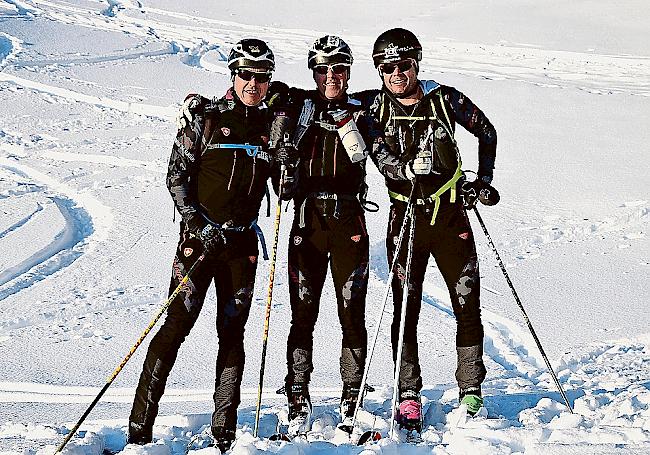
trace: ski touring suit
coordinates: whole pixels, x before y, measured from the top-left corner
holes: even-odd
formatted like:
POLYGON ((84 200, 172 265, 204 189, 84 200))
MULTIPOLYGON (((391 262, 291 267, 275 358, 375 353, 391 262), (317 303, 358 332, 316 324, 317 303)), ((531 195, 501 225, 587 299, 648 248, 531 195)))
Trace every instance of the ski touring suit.
POLYGON ((300 163, 282 197, 294 200, 295 214, 289 238, 288 265, 292 319, 287 345, 287 391, 295 383, 309 383, 313 367, 313 333, 319 310, 321 295, 329 263, 333 279, 343 337, 340 358, 340 372, 344 387, 358 387, 362 379, 366 356, 367 336, 365 321, 365 302, 368 280, 369 242, 364 212, 366 206, 365 159, 352 163, 329 113, 342 109, 352 113, 372 159, 384 172, 395 172, 393 167, 400 163, 390 153, 381 139, 382 133, 376 121, 365 114, 359 101, 349 97, 341 101, 328 101, 321 98, 316 90, 306 91, 294 88, 289 91, 290 104, 296 109, 295 116, 299 118, 292 138, 299 151, 300 163))
POLYGON ((178 132, 171 154, 167 176, 167 184, 175 205, 182 217, 179 242, 173 263, 170 291, 175 289, 190 267, 202 253, 202 243, 191 235, 188 225, 197 216, 222 229, 227 242, 215 251, 207 254, 177 298, 171 303, 164 323, 151 341, 137 388, 129 423, 129 442, 145 443, 151 441, 152 429, 166 381, 175 361, 179 347, 189 333, 199 315, 210 283, 214 281, 216 287, 218 348, 214 399, 215 409, 212 419, 212 432, 235 431, 244 363, 244 331, 251 304, 258 256, 258 229, 255 223, 271 170, 271 160, 267 149, 269 120, 266 105, 250 107, 243 104, 231 88, 222 99, 208 100, 198 96, 192 108, 193 120, 178 132))
MULTIPOLYGON (((419 81, 424 96, 415 105, 404 106, 384 87, 382 91, 366 91, 357 95, 370 105, 370 114, 380 122, 385 134, 385 140, 403 163, 411 162, 420 150, 427 149, 433 151, 433 173, 418 176, 415 191, 416 202, 413 253, 408 292, 403 351, 399 382, 400 394, 421 391, 422 381, 418 350, 417 328, 422 298, 422 288, 429 256, 433 256, 447 286, 457 324, 456 344, 457 362, 456 378, 461 392, 469 390, 478 391, 487 373, 482 359, 484 334, 481 320, 479 298, 480 288, 479 267, 472 230, 460 197, 461 160, 454 138, 456 122, 478 138, 479 146, 479 177, 492 175, 496 150, 496 131, 485 115, 464 95, 453 87, 439 85, 433 81, 419 81)), ((388 264, 392 263, 412 184, 410 180, 385 178, 391 202, 386 241, 388 264)), ((407 248, 403 247, 398 260, 392 285, 394 312, 391 334, 394 360, 397 352, 401 309, 403 294, 407 248)))

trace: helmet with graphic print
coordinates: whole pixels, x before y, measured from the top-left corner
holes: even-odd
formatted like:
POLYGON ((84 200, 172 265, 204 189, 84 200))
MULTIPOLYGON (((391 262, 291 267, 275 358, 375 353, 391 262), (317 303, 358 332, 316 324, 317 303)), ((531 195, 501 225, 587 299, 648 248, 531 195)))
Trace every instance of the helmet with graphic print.
POLYGON ((326 35, 316 40, 309 51, 308 56, 308 68, 312 70, 315 65, 327 64, 327 65, 339 63, 352 65, 353 59, 351 50, 347 43, 337 36, 333 35, 326 35))
POLYGON ((257 39, 243 39, 236 44, 232 49, 229 55, 228 62, 228 68, 233 72, 240 68, 254 68, 265 69, 272 72, 275 68, 274 54, 264 41, 257 39))
POLYGON ((383 33, 376 39, 373 49, 373 61, 376 68, 381 64, 395 62, 411 58, 418 62, 422 60, 422 47, 416 36, 411 32, 402 28, 394 28, 383 33))

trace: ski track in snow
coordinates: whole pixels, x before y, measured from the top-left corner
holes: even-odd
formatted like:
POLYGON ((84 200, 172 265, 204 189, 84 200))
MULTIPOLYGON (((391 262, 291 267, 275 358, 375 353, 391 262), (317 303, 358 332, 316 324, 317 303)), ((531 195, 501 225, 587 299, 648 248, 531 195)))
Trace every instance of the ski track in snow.
MULTIPOLYGON (((96 9, 88 9, 66 3, 38 1, 28 8, 20 9, 21 13, 30 17, 44 17, 66 24, 129 34, 160 42, 168 48, 151 52, 83 59, 55 62, 62 65, 80 62, 87 64, 110 60, 121 60, 144 57, 154 57, 177 53, 182 54, 182 61, 227 75, 225 48, 233 44, 241 32, 264 37, 280 55, 290 60, 308 46, 318 33, 310 30, 279 30, 269 27, 244 24, 200 17, 121 2, 112 2, 99 16, 96 9)), ((450 42, 442 40, 435 42, 423 42, 424 55, 429 56, 422 66, 422 71, 449 72, 495 80, 509 79, 549 87, 575 88, 597 94, 626 93, 650 96, 650 58, 641 56, 608 55, 496 45, 450 42)), ((2 74, 2 80, 76 100, 141 114, 173 118, 176 107, 163 108, 109 100, 101 100, 59 88, 47 87, 14 75, 2 74)), ((372 43, 367 37, 345 36, 352 45, 368 47, 372 43)), ((28 61, 14 64, 16 69, 29 65, 28 61)), ((357 61, 368 62, 368 57, 358 56, 357 61)), ((35 66, 48 65, 48 62, 34 62, 35 66)))
MULTIPOLYGON (((45 199, 49 199, 55 204, 65 221, 65 225, 62 231, 55 234, 51 243, 44 248, 35 252, 28 258, 0 272, 0 301, 40 281, 72 264, 80 255, 93 249, 95 244, 105 239, 112 222, 112 216, 109 209, 89 194, 82 194, 40 172, 9 159, 0 157, 0 166, 20 177, 31 180, 31 184, 42 192, 45 199)), ((13 225, 12 232, 26 223, 29 219, 23 219, 13 225)), ((27 218, 32 218, 33 214, 27 218)))

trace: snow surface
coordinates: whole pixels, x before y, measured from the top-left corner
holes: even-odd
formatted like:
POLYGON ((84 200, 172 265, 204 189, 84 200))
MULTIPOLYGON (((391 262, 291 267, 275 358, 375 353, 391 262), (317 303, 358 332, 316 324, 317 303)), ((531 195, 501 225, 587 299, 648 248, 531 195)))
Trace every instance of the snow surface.
MULTIPOLYGON (((480 257, 488 375, 484 385, 487 415, 470 420, 458 406, 455 382, 454 321, 444 284, 431 261, 419 327, 426 413, 424 443, 413 446, 387 438, 369 447, 357 447, 336 429, 339 392, 338 349, 323 349, 341 344, 332 288, 326 285, 316 336, 317 357, 312 385, 316 420, 310 442, 276 443, 252 437, 269 263, 261 262, 246 340, 247 358, 235 453, 444 454, 595 454, 650 453, 650 352, 649 309, 650 131, 646 124, 650 114, 650 4, 642 0, 620 2, 533 0, 373 2, 329 1, 311 5, 296 0, 255 2, 44 0, 0 0, 0 425, 0 453, 52 454, 164 302, 177 235, 164 179, 175 128, 174 115, 187 92, 221 96, 230 83, 225 60, 231 45, 245 36, 267 39, 279 60, 275 78, 303 87, 314 86, 305 63, 308 46, 323 33, 339 33, 354 49, 351 91, 379 86, 370 57, 374 37, 391 26, 405 26, 419 34, 425 51, 420 75, 461 89, 486 112, 500 134, 495 184, 503 196, 499 206, 480 210, 528 313, 577 414, 571 415, 564 407, 478 224, 474 226, 480 257)), ((181 455, 190 439, 209 425, 217 341, 214 326, 214 297, 210 297, 194 330, 182 348, 162 402, 152 446, 125 446, 126 423, 147 343, 138 350, 67 447, 66 453, 92 455, 108 451, 134 455, 181 455)), ((283 215, 260 435, 272 434, 285 401, 273 392, 282 384, 289 317, 286 265, 289 213, 283 215)), ((384 241, 388 202, 380 175, 370 168, 370 195, 383 209, 368 216, 372 263, 367 318, 371 334, 374 329, 387 275, 384 241)), ((392 380, 387 323, 381 331, 369 381, 377 388, 366 400, 359 426, 387 430, 392 380)), ((475 138, 458 132, 466 168, 476 168, 475 138)), ((273 220, 262 216, 259 220, 269 239, 273 220)))

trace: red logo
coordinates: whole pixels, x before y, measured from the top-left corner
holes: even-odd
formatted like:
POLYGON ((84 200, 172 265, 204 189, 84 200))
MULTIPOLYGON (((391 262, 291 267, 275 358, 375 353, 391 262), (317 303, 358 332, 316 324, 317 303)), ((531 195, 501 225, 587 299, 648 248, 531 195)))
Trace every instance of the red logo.
POLYGON ((184 256, 187 257, 191 256, 193 253, 193 249, 188 247, 189 248, 185 248, 183 251, 184 256))
POLYGON ((230 129, 226 127, 222 127, 221 130, 223 136, 229 136, 231 131, 230 130, 230 129))
POLYGON ((257 258, 257 256, 249 256, 249 261, 254 264, 256 262, 257 258))
POLYGON ((361 237, 361 235, 355 235, 351 237, 351 240, 355 242, 356 243, 358 243, 360 241, 361 237))
POLYGON ((467 240, 469 236, 469 232, 465 232, 460 234, 459 233, 459 237, 464 240, 467 240))

